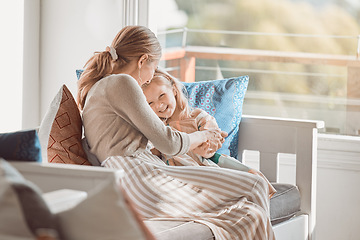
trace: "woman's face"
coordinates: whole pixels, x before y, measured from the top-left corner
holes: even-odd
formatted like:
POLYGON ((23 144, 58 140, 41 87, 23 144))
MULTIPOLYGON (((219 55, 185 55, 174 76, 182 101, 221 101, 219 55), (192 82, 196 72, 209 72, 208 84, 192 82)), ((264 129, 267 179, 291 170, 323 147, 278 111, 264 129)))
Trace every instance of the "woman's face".
POLYGON ((141 87, 144 83, 149 83, 153 77, 154 75, 154 73, 158 65, 159 61, 160 60, 154 60, 152 61, 146 60, 142 65, 139 72, 139 77, 138 82, 141 87))

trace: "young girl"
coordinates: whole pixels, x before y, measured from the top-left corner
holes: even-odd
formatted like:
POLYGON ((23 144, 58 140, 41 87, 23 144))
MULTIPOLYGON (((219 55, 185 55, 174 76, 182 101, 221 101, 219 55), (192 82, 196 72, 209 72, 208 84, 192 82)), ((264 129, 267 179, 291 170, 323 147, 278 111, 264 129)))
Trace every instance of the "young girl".
MULTIPOLYGON (((194 109, 190 109, 187 99, 183 91, 184 87, 176 78, 165 72, 157 69, 151 82, 147 83, 142 86, 143 91, 150 106, 159 118, 167 125, 182 132, 192 133, 193 132, 206 129, 219 129, 216 119, 203 110, 198 108, 194 109)), ((201 152, 196 150, 190 151, 186 154, 174 156, 167 156, 166 154, 162 154, 154 148, 152 151, 165 160, 168 165, 175 166, 215 166, 233 169, 247 172, 258 175, 265 179, 267 181, 269 188, 269 195, 272 196, 276 191, 264 175, 260 172, 247 166, 236 159, 223 154, 214 153, 210 150, 201 152)), ((212 148, 211 143, 209 142, 201 146, 205 149, 208 148, 212 148)))

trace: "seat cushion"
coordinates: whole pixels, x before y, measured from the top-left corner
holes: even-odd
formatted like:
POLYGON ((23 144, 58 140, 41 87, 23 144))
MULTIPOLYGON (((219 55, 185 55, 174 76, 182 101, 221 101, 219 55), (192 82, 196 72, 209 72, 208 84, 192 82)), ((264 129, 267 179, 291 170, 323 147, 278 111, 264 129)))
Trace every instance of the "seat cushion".
MULTIPOLYGON (((195 235, 197 240, 203 240, 213 239, 213 235, 210 229, 205 225, 198 223, 194 222, 172 221, 145 221, 146 225, 155 236, 159 240, 167 240, 194 239, 195 235)), ((273 183, 274 187, 277 191, 271 199, 270 202, 270 217, 272 225, 274 225, 287 220, 294 216, 298 212, 300 211, 300 194, 298 189, 296 186, 289 184, 277 183, 273 183)))
POLYGON ((293 185, 289 184, 277 183, 272 183, 277 192, 274 195, 270 200, 270 218, 273 225, 277 224, 293 217, 296 213, 300 211, 300 193, 297 187, 293 185))

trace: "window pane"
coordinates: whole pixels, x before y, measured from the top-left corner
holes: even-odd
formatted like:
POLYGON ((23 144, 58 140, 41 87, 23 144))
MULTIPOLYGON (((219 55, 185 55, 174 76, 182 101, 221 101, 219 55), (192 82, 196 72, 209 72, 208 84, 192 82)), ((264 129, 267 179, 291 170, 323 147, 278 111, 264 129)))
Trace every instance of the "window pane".
POLYGON ((222 1, 208 0, 191 1, 179 0, 173 1, 151 0, 152 27, 156 21, 158 34, 163 47, 167 51, 177 52, 176 48, 185 47, 185 51, 192 54, 194 64, 188 59, 174 59, 161 62, 164 67, 174 75, 186 81, 199 81, 231 77, 241 75, 250 75, 250 82, 244 105, 244 114, 324 120, 326 127, 323 131, 327 133, 354 135, 359 135, 360 125, 360 85, 357 80, 360 75, 360 63, 358 59, 360 26, 360 4, 356 1, 336 1, 326 0, 322 1, 290 0, 271 1, 265 0, 226 0, 222 1), (185 75, 186 69, 195 67, 195 76, 185 75))

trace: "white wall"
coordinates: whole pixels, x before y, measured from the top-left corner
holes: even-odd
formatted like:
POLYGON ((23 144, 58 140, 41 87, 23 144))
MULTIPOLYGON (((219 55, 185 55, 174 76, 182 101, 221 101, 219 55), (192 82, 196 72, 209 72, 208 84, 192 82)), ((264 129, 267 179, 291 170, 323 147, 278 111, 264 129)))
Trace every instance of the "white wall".
POLYGON ((316 240, 356 240, 360 239, 360 187, 360 137, 353 137, 333 135, 319 134, 318 149, 318 167, 317 202, 317 230, 316 240))
POLYGON ((24 0, 2 0, 0 3, 0 27, 1 31, 0 46, 0 50, 1 54, 0 63, 1 78, 0 83, 0 109, 1 113, 0 122, 0 132, 16 131, 21 129, 22 107, 22 98, 23 100, 22 87, 23 51, 23 40, 24 18, 23 14, 24 8, 24 0))
POLYGON ((122 12, 123 0, 41 0, 41 26, 40 30, 41 34, 40 47, 40 87, 41 97, 40 114, 41 118, 44 116, 53 98, 56 94, 60 87, 64 84, 69 88, 75 99, 77 91, 75 70, 83 67, 87 60, 92 56, 95 51, 104 51, 106 46, 110 45, 117 32, 122 28, 123 24, 122 12))
POLYGON ((23 61, 22 84, 22 88, 23 92, 22 97, 22 128, 24 129, 33 128, 39 126, 40 118, 40 80, 39 76, 40 62, 40 0, 24 0, 24 19, 23 42, 23 61))

